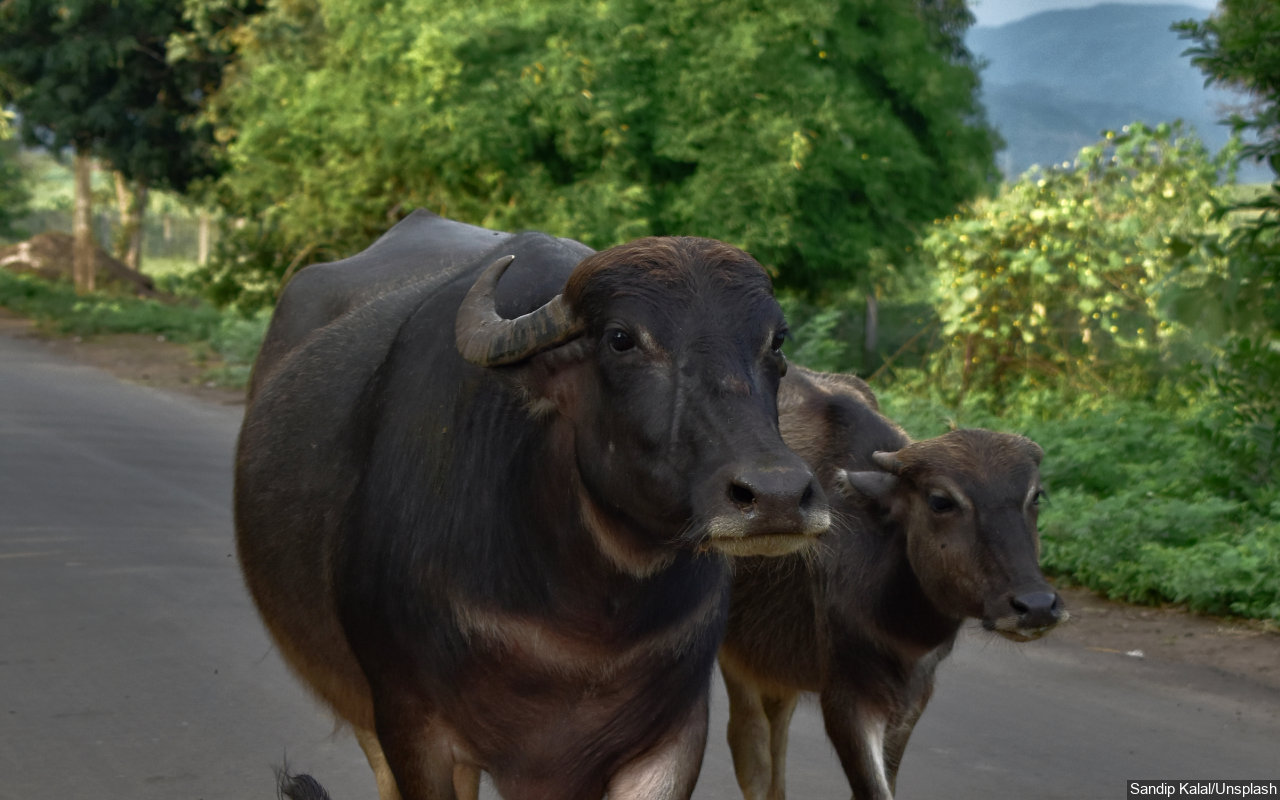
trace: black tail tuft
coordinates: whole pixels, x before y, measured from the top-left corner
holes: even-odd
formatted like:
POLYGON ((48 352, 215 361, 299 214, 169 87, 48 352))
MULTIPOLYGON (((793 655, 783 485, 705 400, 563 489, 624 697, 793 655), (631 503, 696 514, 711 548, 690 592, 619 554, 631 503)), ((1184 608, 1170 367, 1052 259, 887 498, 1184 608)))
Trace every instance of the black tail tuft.
POLYGON ((278 799, 283 800, 331 800, 330 796, 324 788, 312 777, 304 774, 296 775, 289 773, 286 767, 278 772, 278 799))

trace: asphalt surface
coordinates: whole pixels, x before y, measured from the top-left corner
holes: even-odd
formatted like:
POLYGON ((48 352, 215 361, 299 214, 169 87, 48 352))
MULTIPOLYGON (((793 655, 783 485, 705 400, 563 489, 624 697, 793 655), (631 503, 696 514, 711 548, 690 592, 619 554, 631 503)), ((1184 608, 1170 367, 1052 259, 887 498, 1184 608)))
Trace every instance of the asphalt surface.
MULTIPOLYGON (((236 569, 230 516, 231 458, 241 410, 119 382, 103 372, 52 357, 41 344, 0 335, 0 800, 99 798, 273 798, 273 770, 285 762, 320 779, 338 800, 377 797, 359 749, 288 675, 258 622, 236 569)), ((1203 668, 1148 662, 1047 640, 1019 647, 978 633, 967 634, 941 671, 937 692, 906 754, 898 800, 996 798, 1124 799, 1127 778, 1280 778, 1280 693, 1203 668)), ((799 799, 849 796, 813 704, 802 706, 792 727, 789 796, 799 799)), ((707 800, 738 798, 724 740, 725 700, 717 687, 706 763, 695 798, 707 800)))

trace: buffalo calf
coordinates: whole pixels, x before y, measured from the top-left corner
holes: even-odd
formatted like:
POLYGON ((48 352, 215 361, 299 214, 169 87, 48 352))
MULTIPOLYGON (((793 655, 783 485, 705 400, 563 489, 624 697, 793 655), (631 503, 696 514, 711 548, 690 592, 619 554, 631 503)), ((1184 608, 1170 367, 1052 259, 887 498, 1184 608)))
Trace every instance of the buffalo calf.
POLYGON ((1037 470, 1043 451, 1027 438, 981 430, 959 430, 916 443, 880 414, 872 391, 858 378, 791 369, 779 394, 783 439, 810 464, 832 498, 834 523, 828 536, 812 554, 775 560, 741 559, 736 567, 729 627, 719 659, 730 696, 729 740, 739 784, 747 800, 783 799, 788 726, 799 692, 818 692, 827 731, 857 800, 889 800, 906 743, 930 696, 938 663, 950 652, 963 619, 980 619, 984 627, 1017 642, 1037 638, 1065 617, 1059 597, 1045 581, 1038 566, 1037 510, 1044 493, 1037 470))

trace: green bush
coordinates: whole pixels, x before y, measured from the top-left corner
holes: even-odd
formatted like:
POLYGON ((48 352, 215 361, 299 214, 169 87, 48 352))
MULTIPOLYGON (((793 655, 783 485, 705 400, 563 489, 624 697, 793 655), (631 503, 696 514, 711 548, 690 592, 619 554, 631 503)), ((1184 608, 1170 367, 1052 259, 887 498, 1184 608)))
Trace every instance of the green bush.
POLYGON ((207 379, 220 385, 234 387, 243 387, 247 385, 253 364, 263 341, 271 316, 271 309, 265 308, 248 317, 232 314, 224 314, 217 327, 212 331, 207 343, 210 350, 219 356, 221 364, 208 372, 207 379))
POLYGON ((1151 129, 1136 124, 1081 150, 1073 168, 1029 172, 991 201, 978 201, 968 212, 934 226, 921 247, 936 263, 935 305, 942 324, 942 349, 931 357, 934 376, 961 391, 979 387, 998 391, 1029 380, 1052 386, 1099 391, 1141 388, 1170 367, 1189 361, 1199 351, 1173 352, 1202 342, 1187 332, 1219 308, 1215 303, 1206 308, 1201 293, 1207 277, 1226 270, 1221 256, 1210 248, 1194 249, 1187 243, 1226 226, 1216 220, 1217 181, 1228 155, 1211 160, 1202 144, 1175 125, 1151 129))
POLYGON ((792 292, 783 291, 778 295, 792 333, 784 351, 790 360, 814 369, 870 375, 886 364, 902 367, 917 367, 922 364, 932 340, 926 335, 936 329, 936 318, 928 303, 897 300, 879 303, 878 343, 874 353, 866 353, 866 308, 864 296, 859 292, 840 293, 825 305, 817 305, 792 292))

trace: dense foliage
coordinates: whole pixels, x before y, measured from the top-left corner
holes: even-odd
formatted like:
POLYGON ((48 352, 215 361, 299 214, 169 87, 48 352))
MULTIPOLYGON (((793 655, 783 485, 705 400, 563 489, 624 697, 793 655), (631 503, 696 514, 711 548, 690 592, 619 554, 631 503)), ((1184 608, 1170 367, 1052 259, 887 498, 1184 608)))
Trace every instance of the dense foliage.
POLYGON ((1224 298, 1230 321, 1227 339, 1209 373, 1209 383, 1232 403, 1229 412, 1223 414, 1221 445, 1253 469, 1260 480, 1275 480, 1280 464, 1280 5, 1266 0, 1222 0, 1214 14, 1201 24, 1190 20, 1175 27, 1196 45, 1187 52, 1210 81, 1247 92, 1253 102, 1230 119, 1235 129, 1249 137, 1241 157, 1267 163, 1277 177, 1266 192, 1224 205, 1220 213, 1233 215, 1240 220, 1228 236, 1202 238, 1201 248, 1226 260, 1227 269, 1216 281, 1217 294, 1224 298))
POLYGON ((224 287, 277 277, 290 266, 354 252, 412 207, 425 207, 477 224, 506 229, 536 228, 605 246, 646 233, 696 233, 739 243, 777 270, 781 283, 810 290, 853 283, 909 245, 916 228, 991 185, 994 135, 981 120, 974 70, 956 56, 955 29, 966 23, 951 3, 914 5, 860 0, 712 4, 677 0, 427 2, 423 0, 298 0, 248 18, 237 35, 239 59, 212 108, 234 167, 219 187, 219 199, 235 215, 249 219, 237 252, 226 253, 224 287))
MULTIPOLYGON (((1268 0, 1223 0, 1214 14, 1204 22, 1187 21, 1175 27, 1196 45, 1187 51, 1193 63, 1206 74, 1208 82, 1221 84, 1247 92, 1252 99, 1250 106, 1231 116, 1233 128, 1247 137, 1240 157, 1262 161, 1280 177, 1280 6, 1268 0)), ((1255 348, 1280 338, 1280 179, 1272 183, 1268 192, 1227 204, 1224 211, 1247 212, 1246 222, 1238 226, 1231 237, 1219 242, 1221 252, 1230 259, 1230 269, 1224 280, 1230 290, 1233 328, 1241 337, 1251 339, 1255 348)))
POLYGON ((1255 102, 1249 108, 1234 115, 1233 123, 1237 130, 1253 134, 1253 142, 1244 151, 1245 158, 1256 158, 1268 164, 1280 176, 1280 6, 1270 0, 1220 0, 1216 12, 1205 21, 1188 20, 1175 26, 1182 36, 1195 44, 1187 52, 1193 63, 1205 73, 1210 83, 1222 84, 1249 93, 1255 102))
POLYGON ((1097 390, 1114 389, 1122 379, 1141 383, 1162 365, 1188 360, 1170 350, 1203 342, 1203 336, 1189 336, 1190 330, 1222 329, 1221 304, 1202 302, 1206 281, 1223 272, 1223 260, 1206 248, 1192 254, 1191 239, 1226 230, 1214 222, 1216 193, 1224 156, 1212 161, 1199 140, 1167 125, 1151 129, 1136 124, 1082 150, 1072 168, 1031 171, 992 200, 975 203, 971 209, 936 226, 922 244, 937 266, 934 297, 942 325, 942 347, 933 360, 934 372, 963 389, 976 385, 999 391, 1029 379, 1049 378, 1057 385, 1097 390))

